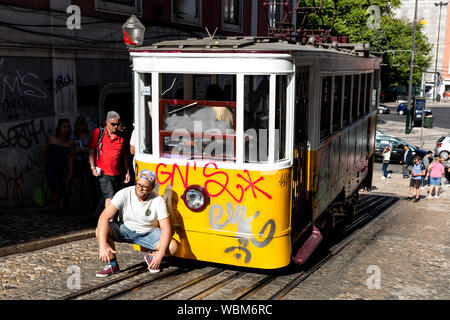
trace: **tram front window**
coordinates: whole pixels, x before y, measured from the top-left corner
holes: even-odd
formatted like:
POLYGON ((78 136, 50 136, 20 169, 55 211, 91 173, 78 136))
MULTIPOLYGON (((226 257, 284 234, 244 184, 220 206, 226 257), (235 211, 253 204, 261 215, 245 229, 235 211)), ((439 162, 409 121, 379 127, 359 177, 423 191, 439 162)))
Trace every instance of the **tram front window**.
POLYGON ((244 77, 244 134, 245 144, 244 158, 246 163, 268 163, 269 123, 269 76, 265 75, 249 75, 244 77))
POLYGON ((199 75, 163 74, 160 105, 160 136, 161 156, 169 158, 200 159, 208 159, 218 161, 235 161, 235 135, 236 123, 235 111, 236 107, 235 88, 235 75, 199 75), (165 87, 170 88, 170 94, 165 87))

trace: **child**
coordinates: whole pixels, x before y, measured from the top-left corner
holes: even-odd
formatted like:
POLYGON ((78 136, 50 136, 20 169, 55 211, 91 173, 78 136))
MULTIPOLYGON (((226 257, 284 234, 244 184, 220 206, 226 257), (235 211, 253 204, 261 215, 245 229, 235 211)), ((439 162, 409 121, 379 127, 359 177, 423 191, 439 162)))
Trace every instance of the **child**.
POLYGON ((426 173, 426 169, 419 156, 415 156, 413 159, 413 164, 411 173, 410 186, 408 198, 409 200, 413 200, 413 196, 414 188, 416 191, 416 195, 414 201, 414 202, 418 202, 420 199, 420 187, 422 179, 422 178, 426 173))

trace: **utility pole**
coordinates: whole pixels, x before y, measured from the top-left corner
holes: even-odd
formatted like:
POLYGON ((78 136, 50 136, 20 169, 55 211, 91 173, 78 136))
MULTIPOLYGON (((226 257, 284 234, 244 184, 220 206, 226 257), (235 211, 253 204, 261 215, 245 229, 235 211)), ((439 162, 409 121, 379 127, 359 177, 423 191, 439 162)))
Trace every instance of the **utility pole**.
POLYGON ((413 77, 415 54, 415 46, 416 26, 417 14, 418 0, 415 0, 414 20, 413 21, 413 33, 412 44, 411 57, 410 74, 409 81, 407 109, 405 133, 408 134, 412 131, 412 126, 410 126, 410 121, 412 121, 412 119, 410 119, 411 102, 412 88, 413 77))
POLYGON ((447 6, 448 4, 448 2, 439 1, 441 2, 437 3, 435 1, 435 6, 440 6, 439 13, 438 27, 437 40, 436 48, 435 67, 434 82, 433 101, 435 101, 437 96, 437 92, 436 94, 437 88, 437 66, 438 62, 439 46, 440 30, 441 14, 442 6, 447 6))

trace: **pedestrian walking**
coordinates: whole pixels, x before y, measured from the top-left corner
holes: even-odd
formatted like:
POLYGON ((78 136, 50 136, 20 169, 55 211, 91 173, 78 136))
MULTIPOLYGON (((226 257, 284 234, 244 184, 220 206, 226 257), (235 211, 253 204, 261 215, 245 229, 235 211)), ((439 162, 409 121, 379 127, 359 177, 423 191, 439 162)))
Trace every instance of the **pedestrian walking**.
POLYGON ((403 178, 409 178, 410 176, 410 172, 409 167, 411 164, 412 156, 412 152, 409 148, 408 145, 404 145, 404 151, 403 160, 399 162, 403 165, 402 166, 403 178))
POLYGON ((445 172, 445 176, 446 180, 445 184, 447 187, 450 186, 450 159, 448 159, 445 163, 444 161, 445 172))
POLYGON ((425 186, 429 184, 429 175, 428 168, 431 163, 432 163, 433 159, 432 154, 433 156, 433 152, 432 151, 428 151, 422 160, 423 164, 424 162, 425 167, 427 170, 426 176, 423 179, 422 185, 425 186))
POLYGON ((55 131, 55 135, 50 135, 44 148, 42 163, 42 170, 46 175, 53 198, 53 201, 56 208, 56 214, 63 214, 67 207, 67 201, 69 182, 72 178, 73 166, 73 140, 70 138, 71 134, 71 125, 69 119, 59 119, 55 131))
POLYGON ((441 183, 443 175, 445 171, 443 163, 444 161, 443 157, 438 157, 438 161, 434 161, 428 168, 430 180, 430 185, 429 198, 433 198, 433 190, 434 192, 434 196, 435 198, 439 198, 439 190, 441 183))
POLYGON ((422 178, 426 173, 426 169, 424 165, 419 156, 415 156, 413 160, 413 164, 411 173, 411 177, 409 191, 408 200, 412 200, 417 203, 420 199, 420 187, 422 179, 422 178), (416 190, 415 198, 413 197, 414 189, 416 190))
POLYGON ((95 184, 91 176, 91 171, 89 167, 89 151, 88 147, 91 135, 89 131, 86 119, 82 116, 78 116, 75 121, 73 134, 71 137, 73 140, 74 153, 73 168, 73 186, 80 196, 80 207, 82 208, 86 206, 88 202, 88 198, 85 189, 85 183, 91 182, 95 187, 95 184))
MULTIPOLYGON (((114 111, 109 111, 106 117, 106 126, 103 128, 98 128, 94 130, 89 145, 89 159, 92 176, 98 177, 101 190, 105 199, 104 206, 107 207, 116 192, 121 189, 122 185, 121 176, 125 173, 124 183, 128 183, 130 179, 127 144, 123 136, 123 132, 118 129, 120 122, 120 115, 114 111)), ((101 212, 98 206, 97 213, 101 212)))
POLYGON ((383 151, 382 153, 383 159, 383 163, 382 167, 383 175, 381 178, 383 179, 390 178, 391 176, 387 169, 389 165, 390 161, 391 153, 392 150, 391 150, 390 146, 386 146, 383 151))

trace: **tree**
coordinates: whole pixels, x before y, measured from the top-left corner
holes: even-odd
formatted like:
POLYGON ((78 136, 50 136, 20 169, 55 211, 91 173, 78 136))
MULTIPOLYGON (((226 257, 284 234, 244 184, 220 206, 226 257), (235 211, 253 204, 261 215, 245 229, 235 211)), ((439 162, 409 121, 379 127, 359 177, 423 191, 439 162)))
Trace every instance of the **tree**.
MULTIPOLYGON (((408 86, 411 56, 413 26, 412 21, 405 21, 394 18, 393 10, 400 6, 401 0, 392 0, 388 1, 380 0, 324 0, 324 10, 318 16, 310 13, 309 20, 316 24, 332 25, 334 20, 334 33, 338 35, 347 35, 351 43, 370 43, 372 54, 383 57, 382 82, 391 86, 408 86), (386 52, 389 50, 397 50, 396 52, 386 52), (409 50, 404 52, 398 50, 409 50)), ((430 66, 432 58, 431 53, 432 46, 427 42, 427 38, 422 31, 422 25, 416 23, 415 62, 413 77, 413 84, 419 84, 421 80, 421 73, 430 66)), ((306 6, 312 6, 320 4, 320 0, 307 0, 300 2, 306 6)))

